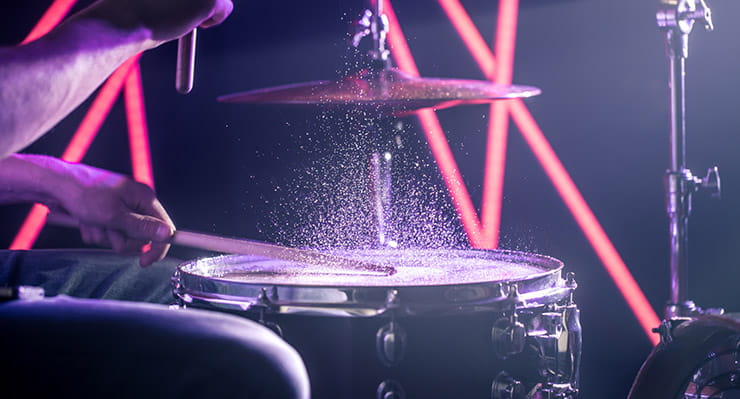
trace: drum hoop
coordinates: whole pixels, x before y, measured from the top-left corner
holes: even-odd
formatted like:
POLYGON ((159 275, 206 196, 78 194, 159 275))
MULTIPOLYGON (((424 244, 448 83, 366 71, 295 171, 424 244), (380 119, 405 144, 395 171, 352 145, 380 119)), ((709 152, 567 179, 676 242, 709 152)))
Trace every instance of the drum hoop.
POLYGON ((573 288, 566 287, 561 276, 562 262, 549 256, 506 250, 460 250, 467 254, 480 253, 491 255, 492 260, 500 259, 529 263, 549 270, 516 278, 483 282, 451 283, 428 285, 379 285, 369 286, 347 285, 307 285, 283 283, 260 283, 236 281, 201 275, 187 271, 195 262, 206 261, 212 258, 186 262, 180 265, 173 279, 175 295, 183 302, 237 310, 260 309, 278 313, 306 313, 336 316, 374 316, 392 311, 393 314, 410 315, 433 312, 452 313, 500 310, 547 305, 568 297, 573 288))

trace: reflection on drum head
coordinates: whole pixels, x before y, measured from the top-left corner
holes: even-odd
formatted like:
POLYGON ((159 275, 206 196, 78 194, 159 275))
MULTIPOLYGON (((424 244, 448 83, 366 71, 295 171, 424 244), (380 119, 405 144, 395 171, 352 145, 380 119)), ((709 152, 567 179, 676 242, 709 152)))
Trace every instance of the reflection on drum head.
POLYGON ((182 267, 183 272, 219 280, 244 283, 285 285, 393 287, 410 286, 428 286, 523 280, 552 272, 563 265, 551 257, 506 251, 460 250, 346 250, 330 252, 336 255, 386 266, 392 266, 398 270, 396 274, 388 276, 364 274, 361 270, 356 273, 345 270, 337 270, 318 265, 280 261, 253 256, 225 256, 198 260, 182 267))

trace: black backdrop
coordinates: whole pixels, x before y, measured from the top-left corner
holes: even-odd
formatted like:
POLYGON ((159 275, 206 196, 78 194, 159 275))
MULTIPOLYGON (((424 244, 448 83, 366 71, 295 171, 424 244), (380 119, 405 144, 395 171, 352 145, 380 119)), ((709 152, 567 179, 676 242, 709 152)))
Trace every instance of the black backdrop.
MULTIPOLYGON (((343 146, 352 139, 318 126, 315 111, 268 107, 249 107, 219 104, 214 100, 220 94, 285 83, 334 78, 343 65, 347 24, 361 8, 361 3, 335 0, 315 2, 238 2, 231 18, 221 27, 200 33, 195 91, 184 97, 173 89, 175 48, 171 43, 145 55, 141 61, 158 194, 179 226, 222 234, 280 241, 284 230, 280 216, 296 219, 311 209, 285 214, 286 188, 296 181, 304 164, 317 165, 312 157, 323 156, 322 147, 343 146)), ((663 208, 662 174, 668 163, 668 70, 661 36, 653 22, 657 1, 572 0, 521 0, 514 81, 542 87, 543 95, 526 101, 531 111, 649 299, 659 313, 668 296, 667 223, 663 208)), ((697 195, 691 226, 691 296, 700 306, 738 310, 738 265, 734 253, 740 240, 740 161, 738 157, 740 122, 736 92, 740 91, 740 3, 729 0, 712 1, 716 30, 708 34, 699 28, 692 34, 688 73, 689 167, 701 175, 706 167, 719 165, 723 179, 723 199, 719 202, 697 195)), ((584 397, 624 398, 635 374, 651 348, 648 340, 519 133, 512 126, 509 143, 501 241, 505 247, 547 254, 562 259, 579 280, 577 300, 582 312, 584 343, 582 376, 584 397)), ((483 78, 436 1, 397 0, 393 3, 423 76, 483 78)), ((487 106, 474 106, 438 112, 475 203, 480 203, 487 106)), ((84 162, 128 174, 125 116, 121 102, 117 103, 84 162)), ((4 3, 0 29, 5 44, 18 43, 49 4, 49 0, 29 0, 4 3)), ((84 105, 28 151, 59 155, 84 114, 84 105)), ((498 2, 468 0, 463 2, 484 36, 493 37, 498 2)), ((25 205, 0 209, 0 245, 8 246, 25 213, 25 205)), ((81 246, 80 240, 58 228, 45 228, 37 247, 81 246)), ((430 159, 417 125, 409 118, 407 150, 424 159, 430 159)), ((182 250, 174 254, 186 258, 200 254, 182 250)), ((289 193, 300 193, 301 183, 289 193)))

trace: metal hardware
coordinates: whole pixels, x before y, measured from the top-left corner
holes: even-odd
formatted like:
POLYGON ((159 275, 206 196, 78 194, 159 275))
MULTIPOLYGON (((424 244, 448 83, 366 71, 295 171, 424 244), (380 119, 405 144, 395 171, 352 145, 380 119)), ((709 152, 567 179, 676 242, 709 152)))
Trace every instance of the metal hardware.
POLYGON ((494 379, 491 386, 491 399, 516 399, 523 398, 524 394, 524 387, 522 383, 514 378, 506 372, 502 371, 494 379))
POLYGON ((376 352, 379 359, 385 366, 390 367, 398 365, 404 359, 407 343, 407 335, 405 329, 399 324, 393 320, 379 328, 376 334, 376 352))
POLYGON ((565 285, 571 290, 570 293, 568 300, 568 305, 575 305, 574 294, 578 286, 578 284, 575 278, 575 273, 573 272, 568 272, 566 276, 566 281, 565 285))
MULTIPOLYGON (((265 315, 266 311, 270 309, 273 305, 271 298, 268 298, 267 292, 267 288, 262 288, 259 295, 257 299, 257 303, 252 305, 258 309, 259 315, 258 322, 265 327, 271 330, 275 333, 281 337, 283 337, 283 331, 279 324, 277 323, 265 320, 265 315)), ((275 287, 272 287, 271 293, 271 297, 276 300, 277 298, 277 291, 275 287)))
POLYGON ((578 390, 573 388, 570 384, 548 384, 537 386, 527 397, 527 399, 572 399, 578 397, 578 390))
POLYGON ((406 395, 405 391, 399 382, 392 380, 385 380, 379 384, 376 390, 376 399, 406 399, 406 395))
POLYGON ((657 23, 660 28, 667 29, 678 29, 679 32, 687 34, 692 31, 694 23, 698 21, 703 24, 706 30, 712 31, 714 28, 711 11, 704 0, 663 0, 660 6, 656 16, 657 23))
POLYGON ((42 287, 28 286, 10 286, 6 287, 0 287, 0 302, 15 300, 35 301, 43 299, 45 296, 45 292, 42 287))
POLYGON ((674 304, 687 303, 688 253, 688 221, 691 209, 691 194, 701 187, 706 187, 716 196, 719 192, 719 175, 716 167, 711 169, 704 179, 696 178, 686 167, 686 142, 685 61, 688 56, 688 37, 696 21, 703 24, 708 31, 713 29, 711 11, 704 0, 662 0, 656 15, 656 23, 665 33, 666 48, 670 66, 671 125, 670 130, 670 166, 664 177, 666 210, 669 218, 670 256, 670 271, 671 279, 669 304, 665 310, 665 317, 669 319, 684 316, 684 309, 674 304))
POLYGON ((523 351, 527 334, 526 328, 523 324, 519 322, 515 311, 510 317, 503 317, 497 320, 494 324, 491 334, 494 352, 499 358, 504 359, 522 352, 523 351))
MULTIPOLYGON (((580 383, 580 370, 582 338, 579 310, 573 301, 573 291, 577 285, 574 274, 569 274, 566 279, 566 287, 571 288, 571 295, 556 303, 538 307, 518 307, 508 316, 500 318, 495 322, 491 332, 494 350, 499 357, 506 359, 527 358, 536 357, 538 366, 535 374, 529 376, 513 375, 503 372, 497 376, 492 387, 492 398, 531 399, 569 399, 577 397, 580 383)), ((511 287, 507 298, 517 298, 515 287, 511 287)))
POLYGON ((380 70, 385 69, 390 66, 390 52, 386 45, 386 38, 389 28, 389 21, 384 12, 384 0, 377 0, 372 3, 372 9, 365 9, 362 16, 355 24, 355 28, 352 37, 352 46, 357 48, 363 39, 368 36, 372 38, 372 47, 368 53, 372 60, 376 61, 376 69, 380 70))

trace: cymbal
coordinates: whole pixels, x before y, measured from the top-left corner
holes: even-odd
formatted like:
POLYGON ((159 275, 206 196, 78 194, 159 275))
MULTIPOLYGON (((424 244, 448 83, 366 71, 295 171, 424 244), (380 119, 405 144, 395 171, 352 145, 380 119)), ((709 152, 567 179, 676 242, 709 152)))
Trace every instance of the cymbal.
POLYGON ((300 105, 365 107, 382 111, 405 111, 431 107, 438 109, 467 104, 484 103, 499 99, 523 98, 538 95, 541 91, 536 87, 516 85, 500 85, 488 81, 415 77, 395 68, 391 68, 377 72, 364 70, 335 81, 316 81, 271 87, 225 95, 218 98, 219 102, 251 104, 287 104, 300 105))

